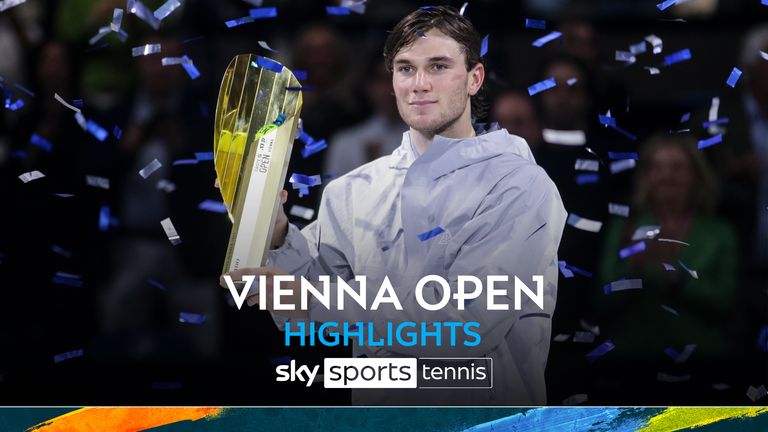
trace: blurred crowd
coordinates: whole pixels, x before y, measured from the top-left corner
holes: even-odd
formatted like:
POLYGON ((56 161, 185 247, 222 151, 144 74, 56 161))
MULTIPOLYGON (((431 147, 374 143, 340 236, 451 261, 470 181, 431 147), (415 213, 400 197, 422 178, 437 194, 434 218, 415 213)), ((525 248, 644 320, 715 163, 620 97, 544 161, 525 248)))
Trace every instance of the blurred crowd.
MULTIPOLYGON (((125 41, 115 31, 90 42, 127 2, 120 0, 30 0, 0 13, 0 73, 4 104, 0 121, 0 404, 26 405, 135 404, 348 404, 348 393, 301 388, 289 398, 275 393, 273 366, 290 358, 316 361, 324 356, 351 356, 347 348, 286 348, 267 311, 237 310, 218 283, 231 225, 226 215, 200 203, 220 200, 211 159, 214 114, 221 76, 232 57, 245 52, 270 57, 295 71, 306 71, 301 116, 305 133, 328 142, 328 149, 304 158, 300 141, 295 142, 288 174, 322 175, 323 183, 395 150, 408 127, 400 120, 381 53, 387 29, 420 3, 368 0, 364 14, 328 16, 323 3, 283 0, 262 5, 277 8, 279 16, 229 28, 223 23, 246 15, 257 1, 185 0, 155 29, 126 10, 120 25, 125 41), (190 75, 182 65, 162 66, 161 58, 188 55, 201 76, 190 75), (162 52, 133 57, 130 48, 160 43, 162 52), (160 222, 170 219, 182 243, 173 245, 160 222), (55 94, 80 111, 87 121, 85 129, 55 94), (138 172, 156 159, 163 166, 145 178, 138 172), (18 176, 36 170, 46 177, 24 183, 18 176), (57 355, 82 351, 63 362, 57 355)), ((652 3, 589 1, 506 2, 487 0, 469 3, 465 13, 489 39, 485 96, 489 114, 476 123, 495 123, 528 141, 536 159, 557 185, 572 222, 566 226, 559 252, 561 272, 547 376, 549 403, 700 405, 763 403, 768 376, 768 42, 768 8, 756 2, 696 1, 661 11, 652 3), (688 47, 693 56, 689 61, 665 65, 664 56, 688 47), (557 131, 582 131, 584 137, 575 145, 556 139, 557 131), (552 77, 556 87, 530 96, 528 87, 552 77), (553 30, 562 36, 539 48, 530 43, 553 30), (546 20, 546 29, 526 28, 525 17, 546 20), (585 230, 575 218, 601 222, 600 230, 585 230), (649 34, 663 40, 663 52, 654 55, 649 34), (733 87, 725 83, 734 66, 743 73, 733 87), (615 54, 636 44, 630 61, 615 54), (613 348, 598 359, 588 354, 607 345, 613 348)), ((317 209, 323 186, 302 197, 292 187, 286 207, 292 221, 302 227, 313 219, 300 208, 317 209)), ((144 0, 148 9, 156 10, 164 1, 144 0)))

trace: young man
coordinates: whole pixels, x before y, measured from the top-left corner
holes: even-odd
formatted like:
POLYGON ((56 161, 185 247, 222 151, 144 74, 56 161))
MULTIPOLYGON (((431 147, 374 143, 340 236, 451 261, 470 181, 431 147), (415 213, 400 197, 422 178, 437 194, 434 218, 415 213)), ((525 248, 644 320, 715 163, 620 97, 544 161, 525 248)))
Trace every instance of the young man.
MULTIPOLYGON (((354 389, 353 404, 439 405, 546 404, 544 373, 549 347, 551 318, 555 305, 558 271, 556 255, 566 216, 558 191, 544 171, 537 166, 525 141, 501 129, 476 136, 471 116, 480 106, 473 100, 482 87, 485 71, 480 55, 481 38, 468 20, 449 7, 432 7, 416 10, 396 25, 385 43, 384 56, 389 69, 400 115, 409 127, 398 149, 329 183, 323 195, 317 220, 301 231, 280 214, 268 259, 270 267, 240 270, 230 275, 237 281, 243 274, 258 275, 292 274, 316 281, 322 275, 339 276, 357 289, 356 276, 366 275, 369 306, 386 275, 403 306, 401 311, 386 303, 374 310, 360 307, 348 298, 342 311, 336 307, 335 287, 328 310, 313 298, 308 311, 272 311, 279 324, 286 318, 322 322, 372 323, 377 338, 388 334, 388 327, 404 323, 477 323, 478 343, 469 346, 461 342, 468 336, 459 331, 459 342, 452 346, 445 325, 440 347, 429 337, 427 343, 410 346, 397 342, 383 346, 354 345, 354 357, 382 358, 403 357, 468 357, 493 359, 492 387, 483 389, 354 389), (488 310, 485 294, 461 307, 453 300, 439 310, 429 311, 416 302, 416 283, 426 275, 439 275, 447 280, 451 292, 456 292, 460 276, 475 276, 485 284, 488 275, 507 275, 510 283, 496 283, 495 289, 505 288, 507 295, 495 297, 495 303, 508 303, 509 310, 488 310), (533 288, 533 275, 543 275, 543 310, 532 301, 522 302, 521 310, 513 309, 515 276, 533 288)), ((421 294, 431 304, 437 303, 444 293, 440 286, 429 286, 421 294)), ((298 281, 291 296, 282 298, 282 303, 300 305, 298 281)), ((272 284, 266 285, 268 308, 272 308, 272 284)))

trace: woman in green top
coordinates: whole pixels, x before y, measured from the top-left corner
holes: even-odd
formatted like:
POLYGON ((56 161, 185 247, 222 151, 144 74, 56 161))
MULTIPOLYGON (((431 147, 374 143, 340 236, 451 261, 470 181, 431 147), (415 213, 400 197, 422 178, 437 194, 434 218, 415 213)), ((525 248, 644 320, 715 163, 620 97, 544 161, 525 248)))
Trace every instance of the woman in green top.
POLYGON ((629 398, 623 402, 687 404, 707 400, 705 394, 729 372, 725 361, 736 358, 733 344, 734 316, 738 285, 736 238, 730 226, 710 214, 716 200, 715 181, 693 138, 681 135, 660 135, 650 139, 642 149, 637 175, 633 214, 628 218, 616 218, 607 225, 599 269, 600 289, 594 300, 596 318, 604 330, 603 335, 614 342, 615 349, 603 358, 602 384, 625 387, 617 392, 629 398), (611 292, 605 285, 621 279, 642 279, 642 288, 611 292), (658 234, 632 240, 635 230, 645 226, 659 226, 658 234), (622 249, 643 241, 645 250, 640 246, 620 253, 622 249))

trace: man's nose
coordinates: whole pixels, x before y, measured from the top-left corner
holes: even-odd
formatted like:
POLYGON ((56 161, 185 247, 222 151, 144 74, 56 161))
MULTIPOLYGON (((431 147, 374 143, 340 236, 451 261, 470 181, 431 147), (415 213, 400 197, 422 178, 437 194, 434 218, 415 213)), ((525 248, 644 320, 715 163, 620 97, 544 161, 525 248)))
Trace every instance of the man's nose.
POLYGON ((426 91, 430 89, 431 85, 430 81, 427 75, 424 71, 418 71, 416 74, 414 87, 414 91, 426 91))

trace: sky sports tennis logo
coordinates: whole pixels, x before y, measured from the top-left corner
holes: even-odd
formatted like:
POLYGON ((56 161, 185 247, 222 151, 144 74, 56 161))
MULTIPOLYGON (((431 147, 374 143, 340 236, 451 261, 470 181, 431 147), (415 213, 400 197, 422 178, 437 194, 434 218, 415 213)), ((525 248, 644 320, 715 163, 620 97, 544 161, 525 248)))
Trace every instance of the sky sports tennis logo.
POLYGON ((288 364, 276 366, 277 382, 302 382, 308 387, 317 382, 322 381, 325 388, 349 389, 354 388, 444 388, 448 389, 467 388, 493 388, 493 366, 491 358, 325 358, 323 364, 322 376, 319 374, 320 366, 299 365, 294 359, 288 364))

